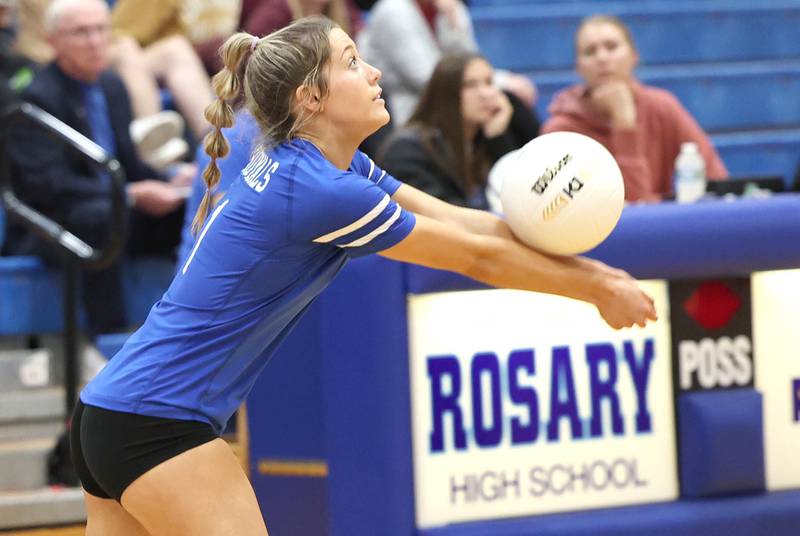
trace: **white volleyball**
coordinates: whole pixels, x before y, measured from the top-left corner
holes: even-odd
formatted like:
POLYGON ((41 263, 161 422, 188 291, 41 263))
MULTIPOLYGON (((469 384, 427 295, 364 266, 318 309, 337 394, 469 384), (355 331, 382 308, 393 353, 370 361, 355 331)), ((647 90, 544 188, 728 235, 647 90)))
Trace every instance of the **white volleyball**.
POLYGON ((520 149, 501 168, 501 200, 504 214, 514 234, 527 245, 544 252, 560 255, 578 254, 594 248, 610 234, 619 220, 624 204, 624 185, 621 171, 613 156, 602 144, 584 135, 570 132, 556 132, 537 137, 520 149))

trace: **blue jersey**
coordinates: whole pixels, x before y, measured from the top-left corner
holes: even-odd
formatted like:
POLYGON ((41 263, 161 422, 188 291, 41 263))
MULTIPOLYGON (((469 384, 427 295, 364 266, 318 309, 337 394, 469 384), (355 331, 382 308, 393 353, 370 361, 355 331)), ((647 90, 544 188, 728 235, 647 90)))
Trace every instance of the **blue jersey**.
POLYGON ((258 150, 208 218, 167 292, 153 307, 146 321, 81 394, 82 402, 112 410, 161 417, 205 421, 221 432, 232 413, 242 403, 274 351, 316 296, 325 289, 349 258, 383 250, 397 244, 412 231, 416 218, 389 198, 401 184, 358 151, 347 171, 338 170, 309 141, 295 140, 266 151, 258 150))
MULTIPOLYGON (((239 173, 248 163, 255 144, 253 140, 257 139, 261 135, 258 125, 252 115, 244 107, 236 114, 233 127, 221 129, 231 146, 228 155, 216 161, 221 173, 220 179, 215 189, 215 193, 224 193, 237 178, 239 173)), ((202 176, 203 171, 211 158, 205 153, 203 144, 199 144, 195 157, 195 162, 198 168, 196 175, 193 180, 191 193, 186 201, 183 227, 181 233, 181 242, 178 248, 177 257, 181 266, 189 254, 195 241, 195 237, 192 232, 192 225, 194 217, 206 191, 206 186, 202 176)))

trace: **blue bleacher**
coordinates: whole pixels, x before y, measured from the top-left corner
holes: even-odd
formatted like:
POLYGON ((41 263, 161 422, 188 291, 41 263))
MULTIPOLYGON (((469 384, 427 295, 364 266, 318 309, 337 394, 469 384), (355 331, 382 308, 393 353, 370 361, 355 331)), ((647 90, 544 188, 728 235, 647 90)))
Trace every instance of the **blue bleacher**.
POLYGON ((573 37, 581 18, 596 13, 606 13, 619 16, 631 29, 644 64, 651 65, 682 63, 742 61, 797 58, 800 54, 800 42, 795 32, 800 22, 800 4, 795 0, 775 0, 768 2, 752 2, 748 0, 708 0, 700 2, 653 1, 649 2, 611 2, 518 4, 486 7, 472 7, 471 12, 480 49, 496 66, 521 71, 556 69, 573 69, 575 54, 573 37))
MULTIPOLYGON (((703 65, 641 67, 636 74, 645 83, 666 89, 675 94, 681 102, 708 132, 780 128, 800 126, 800 104, 790 96, 800 95, 800 60, 703 65)), ((572 71, 556 71, 530 75, 539 88, 540 96, 537 106, 540 117, 547 118, 547 108, 554 94, 567 86, 577 82, 578 78, 572 71)))
POLYGON ((712 135, 711 139, 732 175, 736 177, 769 176, 783 176, 788 189, 800 162, 800 128, 784 131, 738 132, 712 135))
POLYGON ((581 19, 591 14, 604 13, 618 15, 631 29, 642 60, 636 74, 642 82, 671 91, 711 136, 732 176, 782 175, 789 184, 800 161, 800 40, 796 37, 800 19, 800 0, 772 0, 768 2, 751 2, 747 0, 707 0, 703 1, 629 0, 474 0, 470 3, 477 39, 482 51, 495 66, 527 74, 536 82, 540 94, 537 110, 543 120, 554 94, 579 80, 574 72, 574 34, 581 19))
MULTIPOLYGON (((60 271, 45 265, 40 258, 33 256, 10 256, 0 258, 0 336, 61 332, 63 323, 61 290, 62 280, 60 271)), ((170 282, 174 273, 174 263, 160 258, 140 258, 127 260, 124 264, 124 289, 128 319, 135 324, 143 322, 152 305, 157 301, 170 282)), ((0 203, 0 246, 5 236, 5 213, 0 203)))
MULTIPOLYGON (((46 266, 38 257, 26 256, 0 257, 0 306, 0 336, 60 332, 63 324, 61 289, 62 280, 60 272, 46 266)), ((174 264, 163 259, 141 258, 124 262, 124 288, 128 318, 132 324, 142 323, 150 309, 168 286, 174 273, 174 264)))

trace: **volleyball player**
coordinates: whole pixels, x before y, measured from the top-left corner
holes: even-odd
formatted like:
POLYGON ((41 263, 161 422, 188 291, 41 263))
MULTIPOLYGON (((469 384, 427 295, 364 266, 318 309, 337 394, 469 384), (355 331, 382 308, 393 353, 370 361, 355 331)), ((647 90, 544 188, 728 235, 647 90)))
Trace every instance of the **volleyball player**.
POLYGON ((362 140, 389 120, 379 88, 380 72, 361 60, 351 38, 326 18, 303 19, 262 39, 241 32, 228 39, 222 49, 225 68, 213 79, 218 98, 205 114, 215 129, 204 144, 212 160, 204 175, 209 188, 197 216, 198 238, 172 283, 138 331, 81 394, 72 425, 73 456, 84 487, 88 514, 87 535, 265 535, 267 531, 252 488, 229 447, 218 436, 230 416, 245 398, 272 353, 307 308, 350 258, 375 252, 389 258, 458 272, 494 286, 554 293, 592 302, 612 328, 643 324, 656 317, 652 301, 626 273, 586 259, 547 257, 518 244, 504 222, 488 213, 453 207, 397 181, 356 149, 362 140), (220 129, 232 126, 233 112, 229 105, 243 90, 247 107, 260 125, 264 138, 240 177, 214 207, 211 200, 220 175, 215 161, 229 149, 220 129))

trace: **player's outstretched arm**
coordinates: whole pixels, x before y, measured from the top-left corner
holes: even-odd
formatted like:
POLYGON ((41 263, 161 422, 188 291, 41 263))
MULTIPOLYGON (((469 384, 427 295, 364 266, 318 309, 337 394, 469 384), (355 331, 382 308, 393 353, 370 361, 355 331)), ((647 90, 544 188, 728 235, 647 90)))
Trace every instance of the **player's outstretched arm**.
POLYGON ((404 240, 379 254, 392 259, 457 272, 495 287, 518 289, 551 293, 585 301, 596 305, 604 319, 613 327, 617 329, 634 325, 644 326, 648 319, 657 319, 652 299, 639 289, 635 281, 623 272, 609 269, 600 263, 580 261, 573 258, 550 257, 532 250, 512 239, 468 232, 461 227, 418 214, 414 229, 404 240))
POLYGON ((465 230, 475 234, 494 236, 512 239, 513 235, 509 227, 505 221, 494 214, 485 211, 462 207, 450 204, 409 185, 403 184, 394 194, 392 198, 405 209, 415 213, 423 215, 438 221, 459 226, 465 230))

